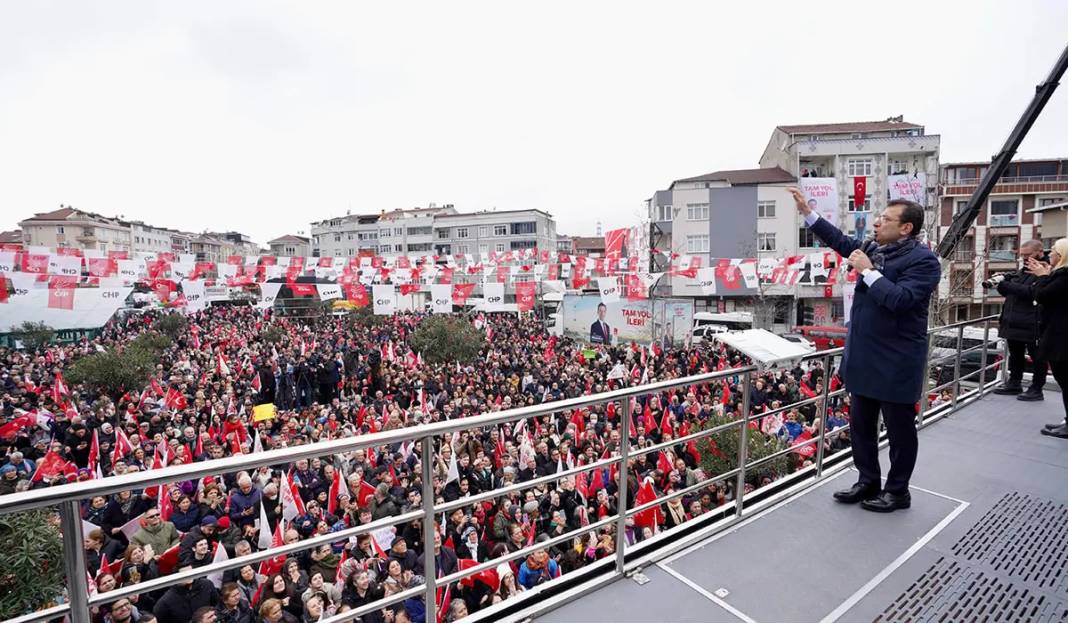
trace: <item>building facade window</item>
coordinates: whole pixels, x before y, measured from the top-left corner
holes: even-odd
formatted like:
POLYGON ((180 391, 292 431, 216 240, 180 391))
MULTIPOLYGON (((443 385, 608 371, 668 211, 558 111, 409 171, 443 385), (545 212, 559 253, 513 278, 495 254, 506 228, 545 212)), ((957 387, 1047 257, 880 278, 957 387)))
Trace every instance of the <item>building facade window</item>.
POLYGON ((774 218, 776 213, 776 203, 773 199, 768 201, 757 201, 757 214, 758 218, 774 218))
POLYGON ((485 238, 489 236, 489 226, 478 226, 478 238, 485 238))
POLYGON ((702 235, 687 235, 687 253, 693 254, 698 253, 708 253, 710 248, 709 241, 709 235, 706 234, 702 235))
POLYGON ((401 227, 395 227, 393 230, 393 234, 395 237, 399 237, 403 236, 405 230, 401 227))
POLYGON ((536 222, 520 222, 511 224, 511 235, 527 235, 536 234, 536 222))
POLYGON ((847 212, 866 212, 870 211, 871 207, 871 200, 866 197, 864 203, 858 209, 853 198, 848 199, 847 208, 847 212))
POLYGON ((517 241, 511 241, 510 246, 512 250, 525 249, 535 248, 537 245, 536 241, 530 240, 519 240, 517 241))
POLYGON ((501 242, 497 242, 495 246, 495 251, 498 253, 503 253, 505 250, 505 243, 501 242))
POLYGON ((427 235, 431 235, 433 231, 433 228, 429 226, 423 227, 411 227, 407 229, 407 235, 412 236, 427 235))
POLYGON ((505 225, 493 225, 493 235, 498 237, 503 236, 508 236, 508 227, 505 225))
POLYGON ((335 235, 334 233, 334 242, 341 242, 341 235, 340 233, 336 233, 335 235))
POLYGON ((459 254, 463 254, 465 255, 470 253, 469 246, 465 244, 461 244, 457 246, 456 252, 459 254))
POLYGON ((801 227, 799 230, 798 241, 799 239, 798 246, 802 248, 820 248, 826 246, 806 227, 801 227))
POLYGON ((847 175, 851 177, 860 176, 871 176, 873 167, 873 158, 850 158, 847 162, 847 175))
POLYGON ((418 243, 416 244, 409 244, 407 249, 411 252, 428 251, 432 250, 431 249, 431 243, 418 243))
POLYGON ((1019 201, 1015 199, 1010 200, 994 200, 990 201, 989 210, 989 226, 1015 226, 1019 225, 1019 201))
POLYGON ((954 216, 964 211, 968 204, 968 200, 956 200, 955 205, 954 216))
POLYGON ((687 219, 691 221, 701 221, 709 219, 709 203, 691 203, 687 205, 687 219))
POLYGON ((439 240, 448 240, 450 237, 450 232, 448 228, 444 229, 437 229, 437 236, 439 240))
POLYGON ((455 229, 455 237, 459 239, 465 239, 469 237, 469 232, 468 228, 464 227, 459 227, 455 229))
POLYGON ((775 233, 758 233, 757 237, 758 239, 758 251, 776 251, 776 237, 775 233))

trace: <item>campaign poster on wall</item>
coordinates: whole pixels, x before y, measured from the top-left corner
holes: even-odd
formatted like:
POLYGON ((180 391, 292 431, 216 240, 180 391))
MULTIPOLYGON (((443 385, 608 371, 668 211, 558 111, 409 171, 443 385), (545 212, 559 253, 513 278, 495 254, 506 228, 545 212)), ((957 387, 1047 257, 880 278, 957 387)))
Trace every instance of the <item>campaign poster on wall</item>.
POLYGON ((838 197, 836 179, 832 177, 811 178, 801 177, 800 182, 800 188, 810 208, 831 224, 838 227, 838 197))
POLYGON ((923 172, 912 175, 888 175, 887 180, 890 200, 901 199, 909 200, 924 206, 926 202, 926 176, 923 172))
POLYGON ((619 345, 632 343, 646 344, 666 336, 671 342, 682 344, 690 334, 693 326, 693 301, 681 299, 644 299, 631 301, 622 298, 614 303, 604 303, 599 295, 565 295, 562 302, 563 326, 564 334, 578 341, 595 345, 619 345))

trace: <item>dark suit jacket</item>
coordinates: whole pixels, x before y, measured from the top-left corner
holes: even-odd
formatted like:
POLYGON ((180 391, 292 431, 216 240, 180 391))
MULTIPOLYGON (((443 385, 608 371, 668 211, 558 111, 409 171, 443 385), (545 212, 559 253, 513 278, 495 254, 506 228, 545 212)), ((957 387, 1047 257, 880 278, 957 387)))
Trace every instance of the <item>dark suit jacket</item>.
POLYGON ((602 332, 602 324, 600 321, 596 321, 591 324, 590 333, 590 342, 597 344, 611 344, 611 330, 608 324, 604 323, 604 329, 602 332))
MULTIPOLYGON (((928 305, 940 279, 941 266, 935 254, 924 245, 918 245, 905 253, 888 257, 881 272, 883 276, 869 288, 859 276, 851 311, 845 350, 841 366, 841 378, 850 392, 882 401, 906 404, 918 402, 924 388, 924 367, 927 351, 928 305)), ((814 234, 844 257, 861 247, 861 242, 844 234, 821 217, 811 228, 814 234)))

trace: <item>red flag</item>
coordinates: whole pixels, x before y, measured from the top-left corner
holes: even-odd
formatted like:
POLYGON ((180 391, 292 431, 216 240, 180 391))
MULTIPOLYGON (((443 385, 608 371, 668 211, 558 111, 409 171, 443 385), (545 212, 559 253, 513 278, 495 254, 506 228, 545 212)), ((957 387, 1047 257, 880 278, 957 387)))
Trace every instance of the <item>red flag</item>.
POLYGON ((49 284, 49 295, 47 307, 57 309, 73 310, 74 306, 74 287, 64 278, 53 278, 49 284))
POLYGON ((857 176, 853 178, 854 192, 854 209, 858 211, 863 210, 863 205, 865 201, 866 193, 866 176, 857 176))
POLYGON ((179 411, 187 408, 187 401, 184 395, 175 388, 168 388, 165 400, 165 406, 170 409, 179 411))
POLYGON ((535 296, 536 284, 533 282, 518 282, 515 284, 516 294, 517 309, 521 312, 534 310, 535 296))
MULTIPOLYGON (((476 581, 480 581, 487 585, 493 591, 498 591, 500 584, 500 580, 495 569, 487 569, 482 571, 468 576, 460 580, 461 585, 467 587, 474 587, 476 581)), ((462 571, 476 566, 480 563, 471 559, 461 558, 457 560, 458 566, 458 570, 462 571)))
POLYGON ((464 305, 471 294, 476 284, 472 283, 466 284, 453 284, 452 291, 452 300, 454 304, 462 306, 464 305))
POLYGON ((314 284, 298 283, 289 283, 288 285, 294 297, 303 297, 314 296, 317 290, 314 284))
POLYGON ((361 481, 359 490, 357 494, 357 498, 358 506, 362 508, 366 506, 369 500, 375 491, 375 487, 365 481, 361 481))
POLYGON ((52 388, 52 395, 53 401, 57 404, 61 404, 63 401, 63 397, 69 395, 69 390, 63 379, 61 372, 56 372, 55 379, 52 388))
POLYGON ((159 571, 161 575, 166 575, 172 573, 177 568, 179 556, 178 557, 180 545, 176 544, 161 555, 157 562, 159 571))
MULTIPOLYGON (((664 522, 664 517, 661 508, 657 505, 635 514, 634 519, 635 525, 643 528, 647 527, 652 528, 655 532, 656 527, 664 522)), ((646 478, 643 482, 638 492, 635 497, 635 505, 639 506, 656 500, 656 494, 653 488, 651 478, 646 478)))
POLYGON ((665 452, 659 452, 658 454, 657 469, 663 472, 666 476, 673 468, 665 452))
POLYGON ((722 404, 725 405, 729 404, 731 397, 731 393, 730 388, 728 383, 725 379, 723 382, 723 389, 722 404))
POLYGON ((38 482, 44 479, 51 479, 62 474, 67 471, 68 461, 50 449, 37 463, 37 468, 31 478, 31 482, 38 482))
POLYGON ((365 306, 369 304, 369 296, 364 284, 355 283, 348 287, 346 296, 351 303, 359 307, 365 306))
POLYGON ((626 244, 629 230, 624 227, 619 229, 610 230, 605 233, 605 255, 608 257, 614 257, 618 258, 621 254, 626 244))

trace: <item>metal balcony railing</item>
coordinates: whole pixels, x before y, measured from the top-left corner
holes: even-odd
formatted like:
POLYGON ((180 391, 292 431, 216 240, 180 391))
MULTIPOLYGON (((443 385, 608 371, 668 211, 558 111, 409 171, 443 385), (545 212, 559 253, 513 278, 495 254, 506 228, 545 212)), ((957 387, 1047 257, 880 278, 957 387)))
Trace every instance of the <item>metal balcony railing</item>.
MULTIPOLYGON (((789 497, 848 466, 849 448, 831 451, 830 442, 849 430, 849 425, 826 431, 827 408, 847 390, 830 391, 831 363, 844 352, 842 348, 811 353, 802 362, 820 361, 825 372, 816 396, 756 414, 749 411, 751 376, 758 369, 753 365, 510 410, 353 437, 147 471, 0 496, 0 515, 48 507, 59 507, 67 584, 65 603, 9 620, 18 623, 67 618, 73 623, 87 623, 93 619, 90 608, 214 574, 419 519, 425 548, 432 547, 439 516, 452 510, 613 465, 624 476, 633 458, 733 430, 739 437, 736 467, 632 508, 628 506, 628 478, 620 477, 617 512, 572 531, 439 578, 434 556, 424 556, 423 584, 391 595, 376 602, 322 619, 322 623, 340 623, 410 598, 424 598, 427 621, 436 621, 436 588, 602 528, 614 526, 615 554, 473 614, 464 621, 482 621, 506 613, 513 617, 545 611, 729 527, 755 512, 789 497), (415 441, 421 449, 422 505, 420 509, 300 541, 92 595, 88 591, 80 502, 102 495, 299 461, 415 441), (433 468, 436 440, 460 431, 496 427, 558 412, 603 405, 619 401, 619 449, 612 456, 557 473, 440 504, 435 502, 433 468), (633 398, 712 383, 740 376, 742 415, 732 421, 659 443, 638 446, 629 439, 633 398), (675 498, 700 492, 722 482, 732 488, 734 499, 690 521, 631 545, 625 537, 628 518, 675 498), (816 405, 817 429, 813 438, 753 461, 746 455, 751 423, 807 405, 816 405), (746 476, 758 466, 813 445, 812 463, 769 483, 746 492, 746 476)), ((922 427, 981 397, 998 379, 990 373, 1006 363, 1004 358, 988 361, 989 348, 980 350, 980 367, 962 376, 961 347, 966 326, 981 325, 986 338, 996 315, 928 330, 930 336, 956 333, 957 353, 952 365, 952 379, 942 383, 946 360, 925 361, 925 367, 937 374, 923 394, 917 419, 922 427), (942 391, 951 393, 947 401, 940 398, 942 391), (965 392, 964 382, 976 384, 965 392)))

